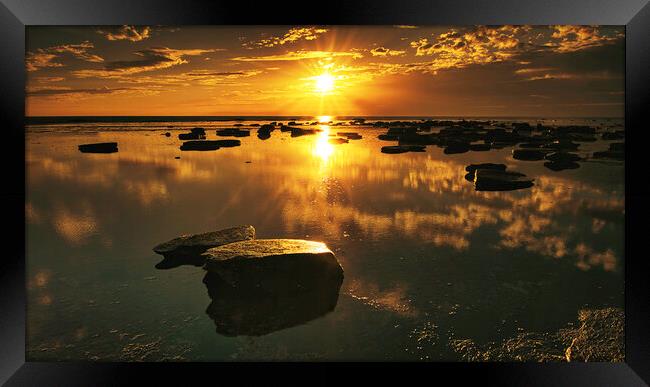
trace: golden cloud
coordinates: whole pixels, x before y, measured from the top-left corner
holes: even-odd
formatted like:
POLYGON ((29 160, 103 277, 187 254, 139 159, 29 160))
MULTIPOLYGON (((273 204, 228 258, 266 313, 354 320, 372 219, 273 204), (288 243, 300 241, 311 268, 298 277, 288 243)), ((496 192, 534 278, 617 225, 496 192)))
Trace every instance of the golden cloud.
POLYGON ((151 28, 147 26, 140 29, 136 26, 132 26, 124 25, 114 32, 100 30, 97 32, 103 35, 110 41, 121 40, 128 40, 134 42, 141 41, 150 37, 151 28))
POLYGON ((317 39, 322 34, 327 32, 328 30, 324 28, 310 27, 297 27, 295 28, 291 28, 287 33, 280 37, 272 37, 255 41, 247 42, 243 43, 243 47, 250 49, 260 47, 272 47, 289 43, 293 43, 300 40, 306 40, 308 41, 317 39))

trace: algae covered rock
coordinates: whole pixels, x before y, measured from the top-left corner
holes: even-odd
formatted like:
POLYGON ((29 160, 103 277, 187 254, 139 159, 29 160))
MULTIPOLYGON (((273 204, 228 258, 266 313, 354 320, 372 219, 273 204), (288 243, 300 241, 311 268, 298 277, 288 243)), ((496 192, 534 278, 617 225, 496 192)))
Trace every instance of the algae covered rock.
POLYGON ((245 225, 216 231, 190 235, 184 235, 153 247, 153 251, 164 256, 180 256, 199 255, 208 249, 230 243, 253 239, 255 238, 255 230, 253 226, 245 225))

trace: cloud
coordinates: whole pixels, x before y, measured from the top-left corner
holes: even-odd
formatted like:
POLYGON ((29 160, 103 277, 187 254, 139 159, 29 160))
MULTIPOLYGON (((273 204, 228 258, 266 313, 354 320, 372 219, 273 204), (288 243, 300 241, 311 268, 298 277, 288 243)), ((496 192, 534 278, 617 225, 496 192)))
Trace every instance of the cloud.
POLYGON ((112 77, 138 73, 168 68, 174 66, 187 63, 186 56, 197 56, 211 52, 219 51, 222 49, 174 49, 163 47, 157 47, 133 52, 141 59, 122 61, 117 61, 107 62, 103 69, 92 69, 73 71, 73 75, 80 78, 99 77, 112 77))
POLYGON ((233 85, 232 81, 238 79, 252 77, 264 72, 261 70, 221 71, 207 70, 192 70, 194 71, 177 74, 169 74, 150 76, 115 75, 112 78, 117 80, 118 83, 141 84, 164 86, 174 85, 179 86, 189 86, 195 83, 202 85, 208 86, 228 84, 233 85))
POLYGON ((518 74, 524 74, 540 72, 549 71, 553 70, 553 68, 547 67, 543 67, 541 68, 524 68, 515 70, 515 73, 518 74))
POLYGON ((42 77, 37 77, 36 80, 40 83, 45 83, 60 82, 66 79, 63 77, 54 77, 40 76, 42 77))
POLYGON ((89 53, 88 50, 94 48, 93 43, 86 41, 79 44, 66 44, 42 49, 38 49, 34 52, 28 52, 26 55, 26 65, 27 71, 35 71, 41 68, 50 67, 61 67, 65 65, 53 60, 60 58, 62 54, 68 54, 78 59, 96 63, 105 61, 102 57, 89 53))
POLYGON ((542 75, 538 76, 534 76, 526 79, 526 80, 531 81, 541 80, 562 79, 575 79, 576 77, 575 75, 562 73, 552 74, 547 74, 549 73, 542 75))
MULTIPOLYGON (((93 97, 99 97, 112 95, 141 96, 151 96, 160 94, 162 90, 153 86, 141 87, 113 87, 85 88, 56 87, 52 86, 46 86, 44 87, 31 87, 27 89, 26 96, 29 98, 43 98, 50 100, 76 101, 93 97)), ((167 88, 165 91, 169 91, 167 88)))
POLYGON ((612 42, 624 37, 623 31, 619 31, 609 35, 604 33, 597 27, 585 26, 560 25, 551 27, 554 30, 551 36, 552 40, 545 45, 554 51, 562 53, 567 52, 571 52, 604 45, 612 42))
POLYGON ((52 62, 57 58, 57 55, 44 52, 28 52, 26 55, 26 67, 27 71, 35 71, 41 68, 52 67, 61 67, 64 65, 56 62, 52 62))
POLYGON ((261 47, 272 47, 296 42, 300 40, 306 40, 308 41, 317 39, 322 34, 327 32, 328 30, 324 28, 310 27, 299 27, 295 28, 291 28, 287 33, 280 37, 272 37, 254 41, 246 42, 242 44, 243 47, 251 49, 261 47))
POLYGON ((124 25, 114 32, 101 30, 97 31, 99 33, 105 36, 108 40, 112 41, 119 40, 128 40, 134 42, 141 41, 150 37, 151 29, 150 27, 146 26, 139 29, 135 26, 124 25))
POLYGON ((400 29, 415 29, 419 28, 418 26, 410 25, 395 25, 392 27, 400 29))
POLYGON ((609 29, 598 27, 572 26, 552 26, 546 30, 529 26, 505 26, 479 26, 468 28, 452 29, 431 38, 425 37, 411 42, 410 46, 415 49, 415 55, 432 57, 425 71, 435 71, 440 69, 461 68, 471 65, 481 65, 509 61, 515 61, 520 64, 529 64, 530 60, 521 60, 521 55, 553 52, 558 53, 568 53, 610 44, 621 39, 624 35, 620 28, 609 29))
POLYGON ((49 87, 45 88, 35 88, 27 90, 27 96, 51 96, 62 95, 85 94, 111 94, 117 92, 125 91, 134 90, 133 88, 110 88, 106 87, 100 88, 94 88, 76 89, 61 87, 49 87))
POLYGON ((267 61, 292 61, 310 59, 321 59, 337 57, 351 57, 355 59, 363 58, 363 54, 356 52, 340 52, 318 51, 296 51, 294 52, 288 52, 284 54, 261 56, 239 57, 231 58, 231 60, 238 61, 252 62, 267 61))
POLYGON ((377 47, 372 49, 371 48, 370 52, 372 56, 379 56, 383 57, 388 56, 400 56, 405 54, 405 51, 396 50, 392 50, 384 47, 377 47))

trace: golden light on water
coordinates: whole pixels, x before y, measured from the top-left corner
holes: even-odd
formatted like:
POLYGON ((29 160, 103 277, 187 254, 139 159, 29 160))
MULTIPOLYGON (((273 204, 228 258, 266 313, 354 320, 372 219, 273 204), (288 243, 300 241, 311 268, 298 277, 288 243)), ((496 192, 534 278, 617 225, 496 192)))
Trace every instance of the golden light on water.
POLYGON ((314 155, 322 159, 323 162, 327 162, 334 150, 333 145, 329 143, 330 126, 326 125, 322 125, 319 127, 323 130, 317 136, 313 152, 314 155))

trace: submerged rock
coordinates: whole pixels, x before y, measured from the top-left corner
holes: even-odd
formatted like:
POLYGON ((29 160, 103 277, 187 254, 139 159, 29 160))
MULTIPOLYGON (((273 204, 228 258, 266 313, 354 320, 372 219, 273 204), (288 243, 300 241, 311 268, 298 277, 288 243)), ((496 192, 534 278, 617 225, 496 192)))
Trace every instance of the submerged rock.
MULTIPOLYGON (((255 230, 253 226, 249 225, 245 225, 221 230, 191 235, 184 235, 158 245, 153 248, 153 251, 166 257, 179 257, 183 258, 188 257, 196 257, 203 253, 208 249, 230 243, 248 240, 255 239, 255 230)), ((201 263, 205 259, 201 257, 201 263)))
POLYGON ((225 336, 259 336, 307 323, 334 310, 338 301, 339 292, 343 277, 338 275, 331 276, 325 275, 318 270, 300 270, 276 274, 285 281, 276 281, 274 286, 262 288, 251 286, 232 286, 218 275, 210 272, 206 273, 203 281, 207 288, 211 301, 205 313, 214 321, 216 332, 225 336), (297 284, 296 279, 309 283, 309 287, 304 289, 297 284))
POLYGON ((397 154, 409 152, 424 152, 426 147, 423 145, 398 145, 394 146, 384 146, 380 149, 382 153, 391 154, 397 154))
POLYGON ((625 136, 624 131, 617 131, 615 132, 607 132, 602 134, 601 137, 604 140, 617 140, 625 138, 625 136))
POLYGON ((582 310, 578 312, 579 327, 575 328, 573 324, 553 332, 523 332, 499 342, 491 342, 481 346, 470 339, 450 339, 450 346, 463 360, 472 362, 489 361, 569 362, 575 361, 586 362, 621 362, 625 361, 624 340, 624 314, 622 309, 616 308, 607 308, 603 309, 582 310))
POLYGON ((619 143, 610 143, 609 146, 609 150, 615 152, 624 152, 625 150, 625 143, 621 142, 617 142, 619 143))
POLYGON ((307 289, 313 285, 313 278, 305 279, 301 273, 317 273, 321 276, 342 277, 343 271, 335 256, 324 243, 304 240, 282 239, 267 239, 263 240, 249 240, 227 244, 206 250, 203 255, 206 259, 206 270, 219 276, 232 286, 241 287, 255 287, 261 290, 270 289, 276 292, 283 288, 288 292, 307 289))
POLYGON ((476 191, 507 191, 528 188, 533 186, 533 179, 528 178, 525 174, 517 172, 491 169, 476 169, 475 174, 474 183, 476 191))
POLYGON ((576 330, 570 346, 566 349, 565 354, 567 361, 596 361, 619 362, 624 361, 624 315, 623 310, 614 308, 608 308, 596 310, 581 310, 579 314, 579 319, 581 326, 576 330))
POLYGON ((555 171, 560 171, 568 169, 576 169, 580 167, 580 164, 577 163, 572 161, 548 161, 544 163, 544 166, 549 169, 555 171))
POLYGON ((593 158, 598 159, 609 159, 623 161, 625 160, 625 153, 622 151, 614 151, 608 150, 606 151, 598 151, 593 153, 593 158))
POLYGON ((118 152, 118 142, 108 142, 104 143, 83 144, 78 146, 79 151, 83 153, 113 153, 118 152))

